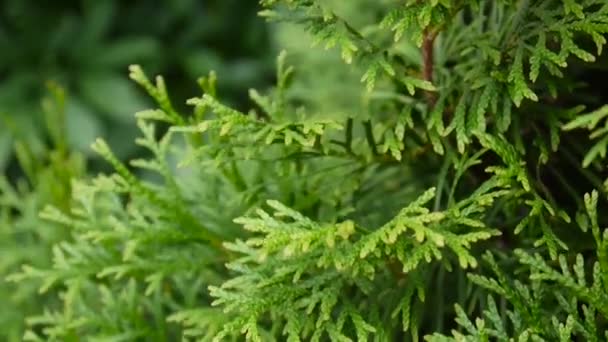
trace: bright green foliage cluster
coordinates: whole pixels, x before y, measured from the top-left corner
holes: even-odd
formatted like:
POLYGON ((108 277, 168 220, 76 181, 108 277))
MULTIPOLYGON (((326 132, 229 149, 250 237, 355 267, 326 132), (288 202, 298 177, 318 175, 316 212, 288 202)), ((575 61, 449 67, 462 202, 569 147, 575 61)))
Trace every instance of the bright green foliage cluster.
POLYGON ((138 66, 131 67, 131 77, 157 101, 160 108, 136 113, 142 136, 136 142, 149 151, 149 157, 123 164, 102 139, 93 148, 112 165, 116 173, 74 183, 71 209, 47 207, 42 217, 71 230, 72 237, 54 246, 52 268, 26 267, 9 279, 23 283, 40 282, 43 291, 56 291, 62 302, 29 319, 28 340, 137 340, 255 341, 414 341, 424 338, 431 341, 566 341, 577 339, 600 341, 608 337, 608 231, 601 207, 606 205, 605 127, 598 126, 606 117, 605 107, 584 115, 585 107, 608 99, 583 97, 575 76, 600 58, 608 29, 608 4, 598 0, 507 0, 366 1, 262 0, 264 17, 303 25, 316 42, 336 49, 348 67, 336 66, 336 60, 299 50, 293 58, 307 71, 300 75, 285 52, 278 56, 276 87, 265 92, 249 91, 255 108, 246 113, 225 104, 216 90, 214 72, 198 81, 203 95, 188 101, 193 113, 182 115, 170 101, 163 78, 150 81, 138 66), (332 88, 350 94, 333 102, 319 90, 332 88), (577 135, 580 129, 591 130, 592 143, 577 135), (316 71, 319 79, 334 82, 316 86, 316 71))

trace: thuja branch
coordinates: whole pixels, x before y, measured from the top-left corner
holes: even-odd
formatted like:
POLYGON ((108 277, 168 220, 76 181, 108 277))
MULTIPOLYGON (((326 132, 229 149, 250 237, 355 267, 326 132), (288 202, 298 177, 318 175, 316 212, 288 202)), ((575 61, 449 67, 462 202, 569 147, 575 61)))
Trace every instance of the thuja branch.
MULTIPOLYGON (((434 61, 434 43, 437 35, 437 31, 432 31, 427 29, 424 33, 423 41, 421 49, 422 49, 423 69, 422 71, 424 80, 433 83, 434 61)), ((430 107, 434 106, 436 99, 436 94, 431 91, 426 91, 426 96, 430 107)))
POLYGON ((364 126, 366 138, 367 142, 370 147, 373 154, 374 155, 378 155, 378 151, 376 145, 375 139, 374 138, 372 125, 370 120, 364 122, 364 126))
MULTIPOLYGON (((422 57, 422 75, 424 80, 433 83, 434 65, 434 49, 435 41, 440 32, 442 32, 457 14, 466 6, 466 2, 459 2, 451 11, 447 19, 437 26, 433 27, 427 27, 424 31, 421 49, 422 57)), ((430 107, 434 107, 437 100, 437 94, 430 91, 425 91, 427 101, 430 107)))

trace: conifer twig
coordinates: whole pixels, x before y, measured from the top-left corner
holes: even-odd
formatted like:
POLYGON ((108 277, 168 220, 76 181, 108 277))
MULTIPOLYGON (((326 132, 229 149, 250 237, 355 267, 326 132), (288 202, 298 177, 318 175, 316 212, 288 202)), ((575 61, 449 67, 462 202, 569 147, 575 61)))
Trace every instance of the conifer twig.
MULTIPOLYGON (((437 31, 431 31, 427 29, 424 33, 423 41, 421 49, 422 49, 422 56, 423 68, 422 66, 423 79, 428 82, 433 83, 434 64, 434 42, 437 36, 437 31)), ((429 91, 425 92, 430 107, 434 106, 436 102, 436 93, 429 91)))
POLYGON ((372 152, 374 156, 378 155, 378 151, 376 145, 375 138, 374 140, 373 130, 371 122, 371 120, 369 120, 364 122, 365 133, 366 135, 366 139, 370 147, 372 152))

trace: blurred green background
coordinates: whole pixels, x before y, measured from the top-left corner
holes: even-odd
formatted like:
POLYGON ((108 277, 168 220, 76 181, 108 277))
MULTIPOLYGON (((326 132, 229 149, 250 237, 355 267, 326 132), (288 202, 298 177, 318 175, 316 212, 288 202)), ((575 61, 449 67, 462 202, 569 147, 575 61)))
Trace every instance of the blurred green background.
POLYGON ((0 341, 22 341, 26 317, 43 311, 44 306, 56 304, 57 294, 38 295, 37 284, 15 284, 5 280, 7 276, 15 272, 24 264, 44 267, 50 264, 51 249, 54 244, 68 237, 70 233, 39 218, 38 213, 47 204, 68 209, 71 179, 95 174, 105 166, 93 155, 89 146, 96 137, 102 137, 111 144, 118 157, 124 160, 139 154, 133 140, 137 133, 133 113, 156 105, 128 78, 128 65, 140 64, 149 75, 161 74, 165 77, 173 102, 186 112, 185 99, 200 95, 196 79, 214 70, 220 79, 219 91, 224 101, 241 108, 249 107, 247 92, 249 88, 263 88, 273 82, 276 50, 267 24, 258 15, 257 0, 59 0, 55 1, 1 0, 0 5, 0 304, 0 341))
POLYGON ((221 80, 220 90, 226 99, 237 103, 243 100, 248 87, 264 87, 272 73, 274 54, 271 47, 267 26, 257 14, 257 0, 141 0, 129 1, 107 0, 60 0, 56 1, 4 0, 0 2, 0 169, 14 168, 12 148, 15 140, 23 140, 36 152, 40 152, 45 141, 45 130, 40 103, 45 91, 45 82, 54 81, 67 90, 66 119, 69 146, 88 154, 90 142, 97 136, 102 136, 112 143, 121 158, 133 153, 131 142, 134 130, 133 113, 150 105, 148 100, 127 77, 128 64, 140 64, 148 74, 164 74, 177 104, 184 103, 185 99, 197 95, 195 79, 214 69, 221 80))

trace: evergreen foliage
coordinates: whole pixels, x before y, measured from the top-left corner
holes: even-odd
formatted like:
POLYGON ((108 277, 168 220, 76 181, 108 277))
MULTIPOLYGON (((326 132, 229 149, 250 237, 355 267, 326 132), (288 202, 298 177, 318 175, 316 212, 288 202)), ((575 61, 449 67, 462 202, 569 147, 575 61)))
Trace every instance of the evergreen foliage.
MULTIPOLYGON (((22 264, 26 264, 38 267, 51 267, 49 256, 53 245, 70 237, 66 226, 51 224, 40 219, 39 212, 45 205, 53 205, 62 210, 68 210, 71 200, 71 179, 84 176, 85 168, 84 156, 70 151, 66 140, 65 115, 66 95, 64 90, 51 82, 47 87, 48 94, 42 103, 42 107, 50 141, 41 154, 32 150, 25 141, 18 141, 14 150, 24 176, 14 181, 4 175, 0 175, 0 274, 3 278, 19 270, 22 264)), ((38 297, 38 283, 24 283, 18 284, 0 281, 0 282, 0 300, 2 307, 0 314, 0 340, 12 342, 21 341, 25 326, 24 318, 37 313, 47 305, 58 303, 54 292, 38 297)))
POLYGON ((71 208, 48 206, 41 217, 70 231, 71 236, 53 246, 53 267, 25 266, 8 279, 19 284, 39 283, 43 293, 51 291, 60 302, 29 318, 25 340, 164 341, 168 340, 235 341, 326 341, 490 341, 601 341, 608 338, 608 231, 601 207, 606 207, 606 100, 581 83, 581 75, 602 59, 608 26, 608 4, 599 0, 501 0, 364 1, 262 0, 263 15, 272 21, 302 25, 315 42, 335 51, 347 66, 332 68, 337 59, 299 51, 292 60, 304 64, 302 74, 286 52, 278 55, 276 86, 268 91, 249 91, 255 107, 246 113, 225 103, 218 92, 214 72, 199 80, 202 95, 188 101, 192 114, 182 115, 171 102, 162 76, 150 81, 139 66, 131 66, 130 75, 161 107, 136 113, 141 135, 135 142, 149 151, 148 157, 123 164, 104 140, 96 140, 93 148, 114 167, 115 173, 73 183, 71 208), (321 89, 348 94, 332 103, 321 89), (318 80, 335 81, 317 87, 318 80))

